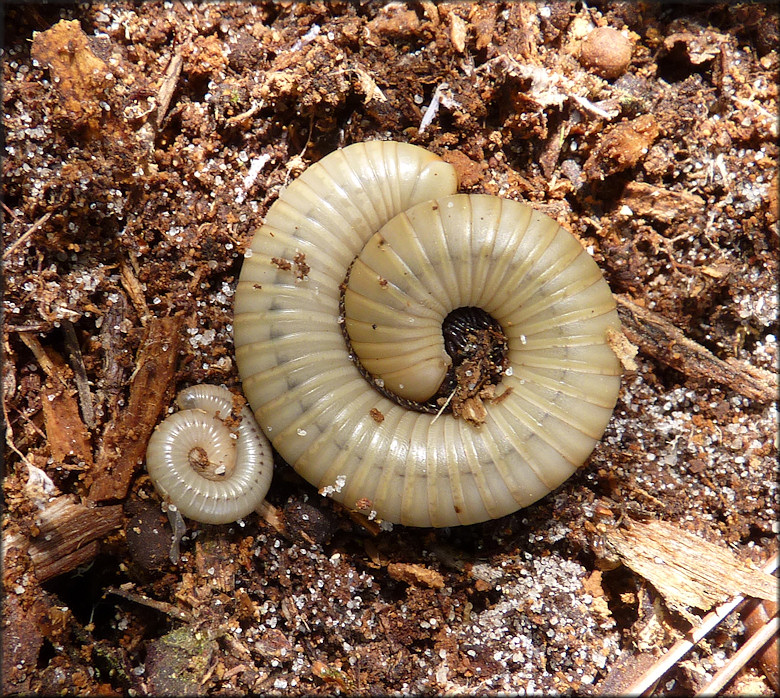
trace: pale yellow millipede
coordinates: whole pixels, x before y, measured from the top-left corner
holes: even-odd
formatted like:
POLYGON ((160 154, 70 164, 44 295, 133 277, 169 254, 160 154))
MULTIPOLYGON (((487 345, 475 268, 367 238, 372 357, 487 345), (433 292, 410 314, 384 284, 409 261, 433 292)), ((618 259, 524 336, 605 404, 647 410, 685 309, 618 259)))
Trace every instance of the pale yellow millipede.
POLYGON ((179 393, 176 400, 181 409, 164 420, 153 432, 146 452, 147 470, 156 488, 183 516, 203 523, 218 524, 230 523, 246 516, 261 504, 269 488, 273 471, 273 455, 268 440, 260 431, 250 410, 245 406, 240 412, 237 419, 233 418, 233 394, 225 388, 211 385, 189 387, 179 393))
POLYGON ((607 340, 608 331, 620 329, 614 301, 600 270, 576 238, 550 218, 521 203, 496 197, 458 194, 456 170, 431 152, 409 144, 376 141, 356 144, 329 154, 291 183, 272 206, 246 254, 236 293, 234 328, 237 363, 245 394, 260 426, 281 456, 312 484, 348 507, 371 513, 382 520, 414 526, 446 526, 475 523, 509 514, 554 490, 587 459, 610 419, 620 386, 620 365, 607 340), (451 341, 465 351, 475 347, 477 337, 498 337, 489 352, 495 372, 485 384, 485 367, 473 369, 483 380, 459 410, 447 411, 456 388, 471 389, 463 375, 455 379, 451 341))

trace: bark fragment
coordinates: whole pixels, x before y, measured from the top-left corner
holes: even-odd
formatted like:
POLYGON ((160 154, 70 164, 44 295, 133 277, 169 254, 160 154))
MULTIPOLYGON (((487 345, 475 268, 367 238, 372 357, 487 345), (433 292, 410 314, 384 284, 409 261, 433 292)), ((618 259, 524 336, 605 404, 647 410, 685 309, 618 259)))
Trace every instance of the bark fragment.
POLYGON ((149 437, 168 399, 168 395, 172 387, 176 362, 179 352, 182 320, 178 317, 154 318, 149 321, 145 340, 139 351, 130 388, 130 395, 126 409, 107 426, 97 460, 89 496, 92 501, 103 501, 113 499, 122 499, 126 496, 130 481, 137 468, 143 460, 149 437))
POLYGON ((733 596, 742 595, 773 601, 778 595, 778 580, 770 574, 748 567, 726 545, 712 543, 675 525, 657 520, 642 522, 625 518, 622 524, 605 530, 606 544, 625 565, 650 582, 664 598, 669 607, 679 612, 695 625, 699 618, 688 611, 689 607, 707 610, 733 596))
POLYGON ((775 400, 778 392, 777 377, 769 372, 749 365, 735 359, 721 360, 707 349, 684 335, 682 331, 660 315, 641 307, 625 296, 615 295, 618 311, 625 334, 631 342, 637 345, 642 352, 656 360, 681 372, 690 378, 701 381, 712 381, 724 385, 735 392, 763 404, 775 400))
POLYGON ((77 503, 70 495, 61 495, 46 503, 35 521, 35 536, 29 538, 18 533, 5 536, 3 543, 6 549, 15 548, 26 552, 32 561, 36 578, 42 583, 56 576, 70 571, 92 560, 98 551, 100 539, 123 523, 124 517, 121 506, 92 507, 77 503))

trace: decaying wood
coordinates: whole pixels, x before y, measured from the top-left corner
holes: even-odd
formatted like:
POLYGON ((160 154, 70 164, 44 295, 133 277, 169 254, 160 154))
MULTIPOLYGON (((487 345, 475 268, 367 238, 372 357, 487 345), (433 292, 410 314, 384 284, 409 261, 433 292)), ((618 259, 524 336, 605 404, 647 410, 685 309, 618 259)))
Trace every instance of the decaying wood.
POLYGON ((137 468, 143 460, 149 437, 163 409, 168 403, 180 346, 181 322, 179 317, 153 318, 149 321, 144 342, 139 351, 130 387, 130 396, 125 410, 107 426, 97 458, 89 498, 94 501, 122 499, 126 496, 130 481, 137 468))
POLYGON ((78 397, 85 424, 90 429, 95 429, 95 420, 92 396, 80 347, 73 323, 64 319, 61 324, 64 332, 65 342, 68 352, 69 363, 74 373, 74 377, 78 391, 78 397))
POLYGON ((125 296, 120 290, 116 292, 116 301, 109 307, 100 330, 100 343, 103 353, 102 369, 103 379, 102 384, 97 386, 97 406, 105 406, 104 412, 112 417, 117 414, 118 404, 128 371, 123 362, 124 346, 119 329, 127 318, 128 302, 125 296))
POLYGON ((40 650, 44 642, 42 628, 51 627, 52 601, 46 593, 37 593, 32 603, 23 603, 22 597, 15 593, 4 593, 2 601, 2 616, 4 622, 2 652, 0 652, 0 695, 34 695, 31 683, 36 674, 40 650))
POLYGON ((390 563, 387 567, 388 574, 394 579, 405 582, 413 586, 424 586, 437 589, 444 588, 444 580, 442 575, 437 571, 419 564, 409 563, 390 563))
POLYGON ((92 507, 77 503, 72 495, 60 495, 45 504, 35 519, 36 535, 27 537, 17 533, 4 537, 3 550, 19 549, 27 552, 32 561, 36 578, 41 583, 56 576, 70 571, 92 560, 98 552, 99 540, 122 524, 124 517, 121 505, 92 507))
POLYGON ((689 338, 670 322, 658 314, 641 307, 623 295, 614 295, 625 334, 631 342, 637 345, 642 352, 656 360, 681 372, 693 379, 717 382, 744 396, 764 404, 776 399, 778 395, 777 377, 773 374, 736 360, 725 361, 718 358, 707 349, 689 338))
POLYGON ((86 467, 91 466, 93 461, 90 435, 81 418, 75 390, 69 385, 71 371, 67 368, 63 359, 51 349, 46 350, 32 334, 20 333, 19 336, 32 352, 46 375, 46 379, 42 388, 42 396, 41 405, 44 417, 45 430, 52 457, 57 464, 72 463, 86 467))
MULTIPOLYGON (((699 624, 683 637, 679 639, 631 685, 613 693, 630 696, 640 696, 653 689, 661 678, 687 654, 696 644, 702 640, 716 627, 736 608, 744 602, 744 596, 738 595, 726 603, 718 606, 704 616, 699 624)), ((776 552, 761 568, 762 572, 773 575, 777 568, 778 556, 776 552)))
POLYGON ((698 618, 688 611, 689 607, 705 610, 734 596, 740 595, 768 600, 774 600, 778 594, 778 579, 770 574, 747 567, 727 546, 714 544, 675 525, 656 520, 640 522, 624 518, 622 524, 607 528, 604 535, 607 548, 616 554, 625 565, 650 582, 664 598, 669 607, 679 612, 692 622, 697 624, 698 618))
POLYGON ((143 288, 134 273, 130 265, 124 259, 120 259, 120 267, 121 281, 123 286, 127 292, 133 305, 138 313, 141 324, 145 327, 151 314, 145 300, 143 288))
POLYGON ((173 95, 180 76, 183 64, 183 59, 181 54, 178 52, 173 55, 170 61, 159 89, 157 99, 158 103, 157 112, 155 118, 155 128, 159 130, 166 115, 173 95))
POLYGON ((667 224, 681 218, 694 219, 705 207, 705 201, 699 196, 683 191, 676 191, 640 182, 628 182, 623 191, 622 203, 629 206, 635 216, 654 219, 667 224))

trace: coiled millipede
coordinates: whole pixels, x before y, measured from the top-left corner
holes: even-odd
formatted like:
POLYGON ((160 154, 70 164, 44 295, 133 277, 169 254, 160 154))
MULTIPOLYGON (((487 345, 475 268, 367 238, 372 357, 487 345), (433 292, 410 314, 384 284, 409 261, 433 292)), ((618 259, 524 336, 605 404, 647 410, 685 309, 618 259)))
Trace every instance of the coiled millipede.
POLYGON ((328 155, 290 184, 271 208, 247 251, 236 292, 234 327, 237 363, 245 394, 260 425, 282 457, 308 481, 347 506, 398 524, 438 527, 474 523, 503 516, 532 503, 557 487, 584 462, 602 435, 614 408, 620 384, 620 364, 607 342, 607 331, 620 329, 614 301, 599 268, 575 238, 553 220, 524 204, 491 196, 454 194, 459 183, 454 168, 423 148, 400 142, 360 142, 328 155))
POLYGON ((261 504, 269 488, 273 471, 273 457, 268 439, 260 432, 250 409, 244 405, 236 426, 232 426, 233 396, 226 388, 203 384, 186 389, 178 394, 176 401, 181 409, 164 420, 152 434, 146 452, 147 470, 157 490, 174 505, 183 516, 205 523, 216 524, 230 523, 246 516, 261 504))

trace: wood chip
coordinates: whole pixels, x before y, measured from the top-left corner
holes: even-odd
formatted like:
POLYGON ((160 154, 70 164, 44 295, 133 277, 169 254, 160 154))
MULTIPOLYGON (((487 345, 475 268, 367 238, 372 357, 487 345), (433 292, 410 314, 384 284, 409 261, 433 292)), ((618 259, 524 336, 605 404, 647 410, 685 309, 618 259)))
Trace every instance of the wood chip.
POLYGON ((624 370, 629 371, 638 371, 638 366, 634 359, 638 352, 637 347, 631 343, 623 332, 617 331, 608 327, 606 334, 607 343, 620 361, 624 370))
POLYGON ((98 540, 123 524, 124 516, 121 505, 92 507, 77 503, 71 495, 61 495, 48 502, 36 517, 37 535, 29 538, 18 534, 12 534, 3 540, 4 549, 17 548, 27 552, 32 561, 36 578, 41 583, 56 576, 70 571, 91 561, 99 550, 98 540))
POLYGON ((444 587, 444 580, 442 575, 438 572, 421 565, 410 563, 390 563, 387 567, 387 571, 392 578, 398 581, 402 581, 413 586, 426 586, 430 588, 439 589, 444 587))
POLYGON ((97 127, 102 110, 100 103, 107 88, 112 84, 110 78, 111 72, 106 63, 91 51, 88 37, 83 31, 78 20, 69 21, 61 20, 48 30, 34 33, 30 52, 33 59, 48 67, 52 78, 52 88, 58 94, 62 108, 75 121, 82 123, 90 121, 92 126, 97 127))
POLYGON ((173 95, 179 80, 183 64, 183 59, 180 53, 176 52, 172 57, 167 68, 158 92, 157 100, 158 104, 155 120, 155 128, 159 130, 166 115, 173 95))
POLYGON ((467 34, 467 26, 465 21, 453 12, 450 12, 448 16, 450 23, 450 39, 457 52, 464 53, 467 34))
POLYGON ((121 282, 138 314, 142 326, 146 326, 148 318, 152 315, 145 300, 144 290, 134 273, 132 269, 124 259, 120 259, 120 265, 121 282))
POLYGON ((690 378, 701 381, 712 381, 726 386, 735 392, 763 404, 775 400, 778 393, 778 383, 776 375, 734 359, 726 361, 719 359, 707 349, 684 335, 682 331, 660 315, 639 306, 625 296, 615 295, 624 333, 632 343, 636 344, 642 352, 656 360, 681 372, 690 378))
POLYGON ((606 177, 633 167, 646 155, 649 149, 660 133, 659 127, 654 117, 649 114, 644 114, 631 121, 621 122, 605 131, 583 167, 583 173, 588 180, 602 180, 606 177))
POLYGON ((152 318, 148 323, 145 340, 139 351, 130 387, 130 395, 126 408, 107 426, 98 455, 89 496, 92 501, 102 501, 125 498, 132 477, 143 460, 150 435, 163 409, 170 401, 169 394, 173 386, 174 373, 181 340, 181 319, 177 317, 152 318))
POLYGON ((651 583, 663 597, 669 607, 679 612, 696 626, 700 619, 689 611, 689 607, 706 610, 738 594, 772 601, 778 596, 778 580, 774 576, 747 566, 725 545, 712 543, 675 525, 656 520, 640 522, 624 518, 622 524, 606 530, 605 539, 608 548, 616 554, 625 565, 651 583))
POLYGON ((68 350, 68 357, 70 366, 73 371, 78 393, 78 397, 83 417, 87 427, 91 430, 96 427, 92 396, 80 347, 73 323, 64 319, 61 323, 64 332, 65 344, 68 350))
POLYGON ((80 417, 78 404, 74 391, 64 389, 49 378, 42 387, 41 404, 43 412, 48 445, 55 463, 60 464, 71 462, 84 466, 91 466, 93 461, 90 435, 80 417))
POLYGON ((51 349, 45 349, 36 337, 27 333, 20 333, 19 337, 33 353, 42 369, 46 374, 46 380, 41 390, 41 402, 47 439, 52 457, 57 464, 75 464, 85 466, 91 466, 93 462, 92 447, 89 433, 84 424, 81 417, 75 391, 70 384, 72 373, 60 356, 51 349))
POLYGON ((637 182, 629 182, 624 188, 621 202, 629 207, 635 216, 653 219, 668 224, 678 220, 692 220, 701 216, 705 208, 705 200, 698 196, 684 191, 675 191, 645 183, 637 182))

